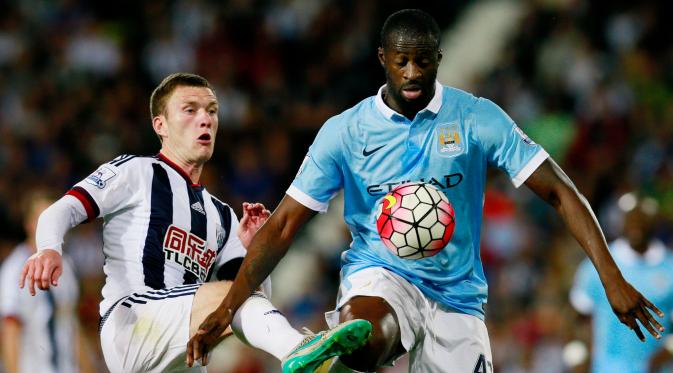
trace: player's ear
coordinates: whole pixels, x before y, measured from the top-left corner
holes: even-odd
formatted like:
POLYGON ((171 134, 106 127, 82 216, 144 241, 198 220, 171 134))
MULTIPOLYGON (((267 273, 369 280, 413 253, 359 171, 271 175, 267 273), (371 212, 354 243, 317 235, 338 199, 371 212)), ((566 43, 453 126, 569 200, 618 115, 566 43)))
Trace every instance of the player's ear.
POLYGON ((379 47, 377 51, 377 55, 380 63, 383 68, 385 65, 385 58, 384 49, 381 47, 379 47))
POLYGON ((155 116, 152 121, 152 125, 155 132, 160 138, 166 137, 168 136, 167 127, 165 122, 165 118, 162 114, 155 116))
POLYGON ((443 56, 442 51, 441 49, 438 50, 437 61, 438 66, 441 63, 442 59, 443 56))

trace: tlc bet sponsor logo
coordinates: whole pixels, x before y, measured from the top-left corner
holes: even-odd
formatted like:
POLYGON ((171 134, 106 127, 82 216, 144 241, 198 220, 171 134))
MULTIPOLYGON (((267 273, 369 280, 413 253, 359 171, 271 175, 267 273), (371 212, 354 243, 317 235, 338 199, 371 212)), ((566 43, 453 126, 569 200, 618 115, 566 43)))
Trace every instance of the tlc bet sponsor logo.
POLYGON ((166 260, 171 260, 181 265, 188 271, 199 277, 202 281, 206 281, 208 271, 215 260, 216 255, 215 251, 206 247, 206 241, 201 238, 174 225, 170 225, 165 236, 163 245, 166 260))

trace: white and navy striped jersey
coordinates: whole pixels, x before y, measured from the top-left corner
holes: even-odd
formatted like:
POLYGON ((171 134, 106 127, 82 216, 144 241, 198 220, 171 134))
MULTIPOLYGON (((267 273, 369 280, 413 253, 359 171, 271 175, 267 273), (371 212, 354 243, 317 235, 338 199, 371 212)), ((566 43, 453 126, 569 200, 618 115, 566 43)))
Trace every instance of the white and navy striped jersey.
POLYGON ((106 282, 102 291, 101 316, 119 299, 132 294, 190 284, 202 283, 220 277, 218 271, 233 259, 244 257, 246 252, 236 233, 239 221, 230 207, 208 193, 202 185, 194 184, 183 170, 160 153, 154 157, 142 157, 123 155, 101 166, 92 174, 74 186, 67 194, 74 196, 84 205, 89 220, 99 217, 104 218, 103 235, 104 271, 106 275, 106 282))
POLYGON ((47 291, 38 291, 34 297, 19 287, 17 282, 25 262, 33 252, 26 244, 20 244, 5 260, 0 271, 0 314, 4 318, 13 318, 21 324, 19 367, 20 372, 76 372, 75 338, 77 325, 76 321, 78 292, 77 280, 67 257, 63 261, 63 270, 58 287, 52 287, 47 291))

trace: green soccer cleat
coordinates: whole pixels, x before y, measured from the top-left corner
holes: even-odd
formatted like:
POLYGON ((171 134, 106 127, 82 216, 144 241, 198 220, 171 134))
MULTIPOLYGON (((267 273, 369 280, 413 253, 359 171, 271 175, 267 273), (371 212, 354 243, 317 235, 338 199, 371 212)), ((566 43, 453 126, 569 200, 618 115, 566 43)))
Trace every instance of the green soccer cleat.
POLYGON ((370 336, 372 331, 372 326, 370 322, 365 320, 357 319, 341 323, 332 329, 308 336, 282 361, 282 373, 298 373, 313 372, 317 368, 325 361, 333 357, 351 353, 355 350, 364 345, 370 336))

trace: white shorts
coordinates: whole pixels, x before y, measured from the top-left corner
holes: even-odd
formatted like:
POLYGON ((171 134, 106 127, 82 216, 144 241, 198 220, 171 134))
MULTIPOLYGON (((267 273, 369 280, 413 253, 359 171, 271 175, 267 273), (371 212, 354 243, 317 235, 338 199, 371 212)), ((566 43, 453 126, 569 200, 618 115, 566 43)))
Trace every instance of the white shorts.
POLYGON ((205 368, 195 363, 195 367, 189 368, 186 364, 186 346, 189 339, 189 331, 192 303, 196 292, 202 284, 196 284, 140 293, 135 293, 118 301, 102 319, 101 334, 102 349, 107 366, 112 373, 149 372, 206 372, 205 368))
MULTIPOLYGON (((409 372, 467 372, 492 373, 492 358, 489 339, 485 323, 477 317, 449 310, 428 298, 416 287, 403 278, 385 269, 378 267, 370 267, 354 273, 341 282, 336 310, 326 313, 326 319, 329 326, 334 327, 339 321, 339 309, 350 299, 357 296, 371 296, 383 298, 394 310, 400 328, 402 345, 410 354, 409 372)), ((391 365, 398 356, 393 358, 387 363, 391 365)))

